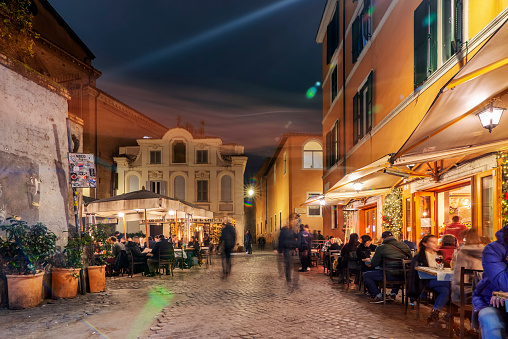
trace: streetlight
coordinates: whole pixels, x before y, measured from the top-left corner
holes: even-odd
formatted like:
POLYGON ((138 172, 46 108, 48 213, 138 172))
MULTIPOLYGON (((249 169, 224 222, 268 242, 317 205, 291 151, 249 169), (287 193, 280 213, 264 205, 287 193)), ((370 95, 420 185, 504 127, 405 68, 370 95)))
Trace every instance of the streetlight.
POLYGON ((254 194, 254 190, 251 188, 247 190, 249 191, 247 192, 249 197, 252 197, 254 194))
POLYGON ((484 110, 481 112, 477 114, 479 118, 483 128, 488 129, 490 134, 492 130, 492 129, 497 126, 505 109, 500 107, 494 107, 492 103, 490 103, 488 107, 484 110))

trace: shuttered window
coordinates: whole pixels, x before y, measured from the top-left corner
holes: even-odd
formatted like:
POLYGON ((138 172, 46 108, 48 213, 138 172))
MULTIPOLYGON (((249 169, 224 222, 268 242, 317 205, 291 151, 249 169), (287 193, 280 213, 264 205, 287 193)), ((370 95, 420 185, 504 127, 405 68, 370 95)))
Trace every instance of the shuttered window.
POLYGON ((337 66, 335 66, 332 72, 331 79, 331 103, 333 103, 338 93, 338 73, 337 66))
POLYGON ((424 80, 437 69, 437 0, 424 0, 414 12, 414 85, 416 89, 424 80))
POLYGON ((371 72, 368 77, 366 82, 354 97, 353 100, 353 143, 355 144, 373 129, 373 72, 371 72))
POLYGON ((197 202, 207 202, 208 200, 208 181, 206 180, 198 180, 197 183, 197 202))
POLYGON ((372 14, 373 12, 370 0, 364 0, 364 6, 358 17, 356 17, 352 25, 352 62, 355 63, 363 49, 372 36, 372 14))
POLYGON ((338 7, 336 2, 336 8, 333 16, 330 22, 327 27, 327 64, 329 64, 339 44, 339 12, 338 7))

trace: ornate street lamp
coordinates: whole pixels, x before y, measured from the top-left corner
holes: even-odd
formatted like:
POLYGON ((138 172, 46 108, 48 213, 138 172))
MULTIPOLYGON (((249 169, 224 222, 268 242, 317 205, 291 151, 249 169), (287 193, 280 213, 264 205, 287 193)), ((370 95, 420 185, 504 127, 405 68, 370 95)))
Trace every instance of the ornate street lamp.
POLYGON ((477 114, 480 120, 483 127, 484 128, 489 130, 489 133, 491 133, 492 129, 497 126, 501 118, 502 114, 505 109, 503 108, 498 107, 494 107, 492 103, 490 103, 490 104, 486 109, 481 112, 477 114))

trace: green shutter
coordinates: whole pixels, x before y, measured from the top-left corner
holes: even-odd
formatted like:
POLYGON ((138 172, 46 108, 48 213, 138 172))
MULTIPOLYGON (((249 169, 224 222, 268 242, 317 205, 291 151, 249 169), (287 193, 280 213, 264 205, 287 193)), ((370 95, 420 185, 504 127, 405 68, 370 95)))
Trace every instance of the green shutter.
POLYGON ((367 107, 366 126, 366 132, 368 132, 372 130, 373 124, 373 72, 371 71, 368 78, 367 83, 367 89, 368 87, 367 96, 367 107))
POLYGON ((338 4, 336 4, 335 12, 330 22, 327 27, 327 64, 329 64, 333 55, 338 47, 339 41, 339 15, 338 4))
POLYGON ((331 159, 332 155, 331 148, 332 150, 332 132, 330 132, 326 134, 326 168, 328 169, 330 168, 332 163, 331 159))
POLYGON ((437 0, 424 0, 414 12, 414 84, 416 88, 431 74, 437 69, 437 0))
POLYGON ((456 51, 458 51, 462 48, 463 38, 463 1, 461 0, 456 0, 455 9, 455 35, 456 51))
POLYGON ((359 43, 361 43, 361 41, 362 37, 360 36, 361 32, 361 24, 360 17, 357 17, 354 21, 352 25, 352 61, 354 64, 357 60, 361 50, 359 47, 359 43))
POLYGON ((359 106, 358 102, 360 97, 359 93, 356 93, 353 99, 353 144, 357 143, 359 139, 359 106))
POLYGON ((337 66, 335 66, 332 72, 331 79, 331 102, 333 103, 338 93, 338 73, 337 66))

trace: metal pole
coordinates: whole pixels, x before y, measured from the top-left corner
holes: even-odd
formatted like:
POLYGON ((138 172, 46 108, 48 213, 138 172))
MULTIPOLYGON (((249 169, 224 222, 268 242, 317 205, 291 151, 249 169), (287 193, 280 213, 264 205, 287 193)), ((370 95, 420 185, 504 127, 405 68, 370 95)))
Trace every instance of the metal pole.
MULTIPOLYGON (((78 211, 78 198, 77 189, 74 187, 72 187, 73 203, 74 215, 76 232, 79 236, 80 232, 79 214, 78 211)), ((68 152, 71 153, 72 151, 72 140, 70 126, 70 121, 68 118, 66 121, 67 132, 68 142, 68 152)))
POLYGON ((150 235, 148 231, 147 218, 147 213, 145 208, 144 211, 144 218, 145 224, 146 240, 146 247, 149 248, 149 244, 148 239, 150 235))

